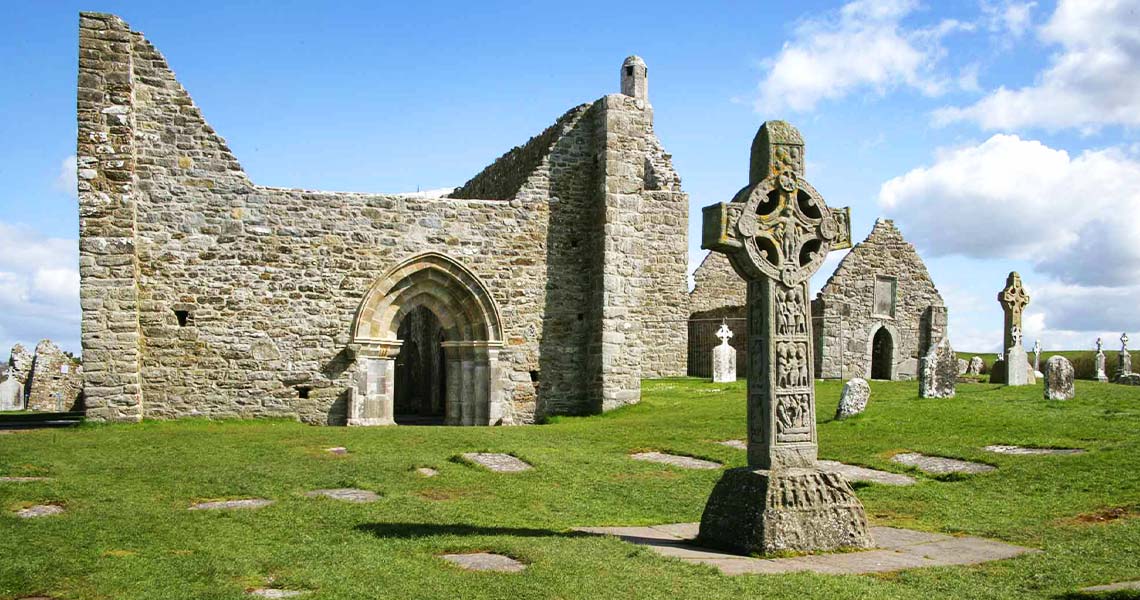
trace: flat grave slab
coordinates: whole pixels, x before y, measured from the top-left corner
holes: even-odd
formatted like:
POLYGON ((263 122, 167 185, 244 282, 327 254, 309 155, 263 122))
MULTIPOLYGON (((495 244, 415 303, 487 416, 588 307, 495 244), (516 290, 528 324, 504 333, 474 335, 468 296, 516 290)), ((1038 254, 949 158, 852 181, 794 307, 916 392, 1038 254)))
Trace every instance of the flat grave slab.
POLYGON ((247 509, 260 508, 272 504, 273 500, 255 498, 243 499, 204 502, 191 505, 188 510, 214 510, 237 509, 247 509))
POLYGON ((974 474, 992 471, 997 469, 990 465, 961 460, 942 457, 925 455, 918 453, 902 453, 891 457, 892 462, 914 467, 926 473, 935 474, 963 473, 974 474))
POLYGON ((725 446, 741 450, 747 450, 747 443, 743 440, 733 439, 728 440, 720 441, 715 443, 725 446))
POLYGON ((439 473, 436 469, 428 467, 420 467, 416 469, 416 473, 424 477, 433 477, 438 475, 439 473))
POLYGON ((845 552, 783 558, 764 559, 725 553, 695 545, 694 540, 699 530, 699 523, 683 523, 653 526, 631 527, 587 527, 574 529, 583 532, 616 536, 628 542, 648 547, 659 554, 695 564, 707 564, 727 575, 746 574, 779 574, 808 571, 823 574, 846 575, 885 572, 933 566, 968 565, 1009 558, 1037 550, 975 537, 960 537, 887 527, 871 527, 870 531, 876 543, 876 549, 856 552, 845 552))
POLYGON ((22 518, 36 518, 57 515, 66 512, 62 506, 48 504, 46 505, 37 505, 21 509, 15 512, 15 516, 22 518))
POLYGON ((495 453, 465 453, 461 456, 467 460, 495 472, 519 472, 529 470, 533 468, 531 465, 509 454, 495 453))
POLYGON ((333 447, 325 449, 325 451, 331 454, 339 456, 343 456, 348 454, 347 448, 343 447, 333 447))
POLYGON ((300 596, 310 593, 308 590, 292 590, 273 588, 259 588, 248 591, 248 595, 266 598, 286 598, 300 596))
POLYGON ((1121 591, 1140 590, 1140 580, 1134 581, 1121 582, 1103 585, 1092 586, 1080 589, 1079 592, 1090 593, 1096 593, 1121 591))
POLYGON ((700 469, 707 470, 718 469, 724 466, 719 463, 687 456, 675 455, 658 452, 644 452, 630 455, 632 459, 659 463, 681 468, 692 469, 700 469))
POLYGON ((525 569, 526 565, 507 556, 492 553, 478 552, 479 553, 449 554, 440 555, 441 558, 466 570, 477 571, 510 572, 519 572, 525 569))
POLYGON ((328 498, 347 502, 358 503, 368 503, 378 501, 380 496, 374 492, 366 490, 350 488, 340 488, 336 489, 323 489, 311 491, 305 494, 308 497, 318 497, 322 496, 328 498))
POLYGON ((1072 455, 1085 453, 1085 450, 1073 448, 1048 448, 1022 447, 1014 445, 991 445, 983 448, 986 451, 1000 454, 1015 455, 1072 455))
POLYGON ((50 481, 52 478, 44 477, 32 477, 10 476, 0 476, 0 483, 18 483, 37 482, 50 481))
POLYGON ((817 467, 822 471, 839 473, 850 481, 862 481, 886 485, 903 486, 913 485, 918 482, 912 477, 905 475, 862 467, 829 460, 816 460, 817 467))

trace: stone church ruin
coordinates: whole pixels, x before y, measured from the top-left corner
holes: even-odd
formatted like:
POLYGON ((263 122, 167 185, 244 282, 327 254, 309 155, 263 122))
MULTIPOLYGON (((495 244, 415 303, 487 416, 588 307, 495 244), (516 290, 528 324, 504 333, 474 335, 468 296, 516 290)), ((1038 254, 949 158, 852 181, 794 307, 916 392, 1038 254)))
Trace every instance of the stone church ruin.
POLYGON ((135 421, 143 418, 288 416, 312 423, 373 425, 408 422, 478 425, 532 422, 547 415, 594 413, 639 401, 641 378, 684 374, 688 304, 685 279, 688 199, 667 154, 654 134, 646 64, 636 56, 626 59, 620 72, 621 92, 572 108, 528 142, 511 150, 447 197, 329 192, 275 188, 252 183, 223 139, 210 126, 154 46, 114 15, 82 13, 79 28, 78 142, 83 378, 87 415, 92 420, 135 421))

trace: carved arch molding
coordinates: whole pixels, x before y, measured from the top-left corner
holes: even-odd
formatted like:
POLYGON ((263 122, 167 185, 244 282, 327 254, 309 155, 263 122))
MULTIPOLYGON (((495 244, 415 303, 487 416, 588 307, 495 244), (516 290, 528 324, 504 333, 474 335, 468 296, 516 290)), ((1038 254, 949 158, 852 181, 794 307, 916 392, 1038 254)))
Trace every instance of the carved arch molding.
POLYGON ((503 337, 500 313, 485 284, 472 272, 452 258, 436 253, 427 253, 414 256, 398 264, 372 285, 362 300, 352 324, 352 344, 356 357, 355 385, 351 389, 348 411, 348 425, 394 425, 395 361, 403 342, 397 336, 400 324, 406 315, 421 307, 427 308, 439 319, 446 341, 442 343, 446 364, 445 423, 449 425, 494 425, 502 420, 505 402, 500 381, 499 353, 503 337))

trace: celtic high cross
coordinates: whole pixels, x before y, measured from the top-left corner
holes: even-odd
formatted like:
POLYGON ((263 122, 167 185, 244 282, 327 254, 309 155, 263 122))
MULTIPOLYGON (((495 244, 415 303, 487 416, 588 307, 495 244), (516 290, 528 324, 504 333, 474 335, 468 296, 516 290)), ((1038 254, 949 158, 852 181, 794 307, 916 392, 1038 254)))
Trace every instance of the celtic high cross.
POLYGON ((736 272, 747 281, 748 343, 748 463, 752 468, 814 467, 817 451, 815 420, 813 352, 808 284, 830 250, 850 247, 849 209, 829 209, 820 194, 804 179, 804 142, 797 129, 782 121, 768 121, 761 128, 752 144, 749 184, 737 193, 732 201, 703 208, 703 248, 726 254, 736 272))
POLYGON ((1022 315, 1024 308, 1030 303, 1030 298, 1023 288, 1020 276, 1017 272, 1012 272, 1008 275, 1005 288, 998 295, 998 300, 1003 309, 1004 317, 1004 329, 1003 352, 1016 345, 1020 345, 1020 339, 1014 341, 1013 336, 1014 327, 1018 332, 1022 331, 1022 315))

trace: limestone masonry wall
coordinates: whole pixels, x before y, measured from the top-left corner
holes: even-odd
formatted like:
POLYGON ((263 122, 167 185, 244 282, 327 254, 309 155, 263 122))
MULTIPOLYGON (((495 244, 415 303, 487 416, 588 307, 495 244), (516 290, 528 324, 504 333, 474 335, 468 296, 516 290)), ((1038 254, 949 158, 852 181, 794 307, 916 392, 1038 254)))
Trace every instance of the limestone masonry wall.
POLYGON ((424 253, 437 253, 469 270, 488 288, 502 326, 502 342, 489 390, 506 398, 502 422, 527 424, 545 415, 592 412, 638 401, 641 376, 684 373, 687 197, 652 131, 652 110, 620 94, 572 109, 547 130, 509 153, 447 198, 280 189, 253 184, 152 45, 114 16, 84 12, 80 21, 79 154, 84 378, 88 416, 99 421, 188 416, 289 416, 313 423, 344 424, 358 374, 352 328, 364 297, 397 265, 424 253))

